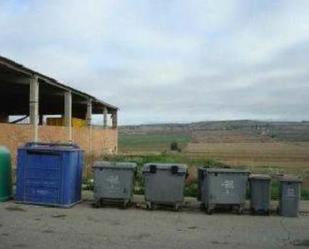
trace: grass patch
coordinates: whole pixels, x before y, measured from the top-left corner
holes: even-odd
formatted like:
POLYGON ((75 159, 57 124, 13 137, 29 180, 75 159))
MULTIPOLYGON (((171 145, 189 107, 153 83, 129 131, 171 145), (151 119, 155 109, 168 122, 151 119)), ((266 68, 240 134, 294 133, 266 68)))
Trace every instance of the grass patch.
POLYGON ((280 191, 280 184, 278 180, 272 180, 271 185, 271 199, 274 200, 279 200, 280 194, 279 195, 280 191))
POLYGON ((301 196, 302 200, 309 200, 309 189, 302 189, 301 192, 301 196))
POLYGON ((132 151, 155 151, 162 152, 170 149, 171 143, 176 142, 182 149, 185 145, 191 141, 191 137, 186 135, 166 134, 168 135, 162 134, 135 134, 131 135, 119 134, 119 150, 123 152, 132 151))
POLYGON ((184 193, 186 197, 195 197, 196 199, 198 192, 198 185, 197 181, 194 182, 189 185, 186 185, 185 187, 185 191, 184 193))

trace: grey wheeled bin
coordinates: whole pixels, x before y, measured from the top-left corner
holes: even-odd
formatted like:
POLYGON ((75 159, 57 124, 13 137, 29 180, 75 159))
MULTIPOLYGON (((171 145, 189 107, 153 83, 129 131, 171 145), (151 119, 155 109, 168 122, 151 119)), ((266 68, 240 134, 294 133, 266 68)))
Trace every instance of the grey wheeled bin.
POLYGON ((97 161, 93 164, 94 174, 94 192, 95 206, 100 207, 106 204, 121 204, 125 208, 132 202, 134 186, 134 180, 136 168, 136 163, 119 162, 97 161))
POLYGON ((269 175, 257 174, 252 174, 254 175, 250 175, 249 179, 250 187, 250 208, 252 213, 255 214, 265 214, 269 215, 270 213, 271 190, 271 178, 269 175))
POLYGON ((201 194, 202 208, 205 208, 208 214, 212 214, 212 213, 216 207, 224 206, 225 207, 237 208, 238 213, 241 214, 243 213, 245 207, 246 195, 246 191, 248 179, 249 171, 245 170, 230 169, 220 168, 199 168, 204 174, 200 173, 201 189, 201 194))
POLYGON ((299 212, 299 206, 301 190, 301 184, 302 182, 300 178, 291 176, 285 176, 279 179, 280 183, 279 194, 280 192, 279 205, 278 210, 280 215, 282 216, 289 217, 297 217, 299 212))
POLYGON ((162 205, 173 206, 176 211, 182 206, 184 199, 184 195, 185 179, 187 175, 187 166, 182 164, 169 164, 149 163, 144 165, 143 172, 145 184, 145 198, 146 204, 148 209, 154 209, 158 205, 162 205))

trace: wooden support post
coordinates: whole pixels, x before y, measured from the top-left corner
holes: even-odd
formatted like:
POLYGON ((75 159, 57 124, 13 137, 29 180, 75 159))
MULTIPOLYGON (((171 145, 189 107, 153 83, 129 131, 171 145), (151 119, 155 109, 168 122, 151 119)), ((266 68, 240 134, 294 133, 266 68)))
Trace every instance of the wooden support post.
POLYGON ((71 143, 73 142, 72 133, 72 96, 71 91, 66 91, 64 95, 64 124, 66 128, 67 132, 67 137, 69 142, 71 143))
POLYGON ((38 142, 39 140, 38 133, 39 113, 39 86, 38 77, 39 76, 35 75, 31 78, 30 82, 29 107, 30 124, 32 124, 33 128, 33 140, 34 142, 38 142))
POLYGON ((108 112, 107 107, 104 107, 103 114, 103 126, 106 130, 107 126, 107 118, 108 112))

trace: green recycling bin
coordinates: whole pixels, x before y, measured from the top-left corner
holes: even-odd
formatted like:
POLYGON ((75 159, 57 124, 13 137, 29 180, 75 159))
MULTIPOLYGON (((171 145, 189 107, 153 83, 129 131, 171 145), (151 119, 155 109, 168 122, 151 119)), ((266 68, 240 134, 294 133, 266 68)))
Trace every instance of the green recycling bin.
POLYGON ((12 197, 12 184, 11 165, 11 157, 10 153, 8 149, 2 146, 0 146, 0 202, 2 202, 6 201, 12 197))

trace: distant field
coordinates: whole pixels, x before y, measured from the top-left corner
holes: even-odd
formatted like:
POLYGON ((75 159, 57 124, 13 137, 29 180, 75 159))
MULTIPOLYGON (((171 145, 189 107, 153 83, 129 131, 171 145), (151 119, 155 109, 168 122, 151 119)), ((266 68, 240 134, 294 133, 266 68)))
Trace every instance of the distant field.
POLYGON ((309 143, 189 143, 184 150, 184 152, 198 156, 209 157, 218 159, 226 161, 251 161, 255 163, 255 164, 260 163, 266 165, 263 163, 271 163, 275 162, 290 163, 288 162, 304 164, 308 166, 309 160, 309 143))
POLYGON ((213 160, 224 163, 228 165, 247 168, 254 172, 276 174, 287 173, 301 175, 304 180, 304 187, 309 188, 309 142, 250 142, 240 143, 242 142, 232 143, 231 141, 224 143, 192 143, 191 137, 186 135, 173 135, 151 134, 132 134, 128 135, 120 135, 119 140, 119 149, 120 153, 130 155, 136 155, 159 154, 163 152, 169 152, 171 142, 177 141, 182 149, 182 153, 178 153, 178 159, 190 164, 191 161, 194 164, 188 166, 197 166, 195 162, 202 162, 206 160, 213 160))
POLYGON ((253 171, 257 172, 282 173, 290 173, 302 175, 306 179, 306 183, 309 187, 309 168, 309 143, 198 143, 194 144, 190 142, 183 152, 189 157, 194 158, 209 158, 220 161, 233 166, 241 166, 249 168, 253 171))
POLYGON ((120 152, 124 153, 137 152, 152 152, 152 153, 168 151, 172 142, 177 142, 180 147, 185 147, 191 140, 190 136, 184 135, 176 135, 170 134, 166 135, 158 134, 136 134, 128 135, 120 134, 119 139, 119 148, 120 152))

